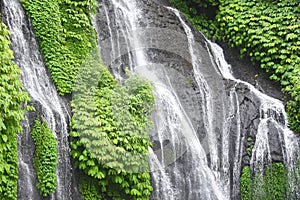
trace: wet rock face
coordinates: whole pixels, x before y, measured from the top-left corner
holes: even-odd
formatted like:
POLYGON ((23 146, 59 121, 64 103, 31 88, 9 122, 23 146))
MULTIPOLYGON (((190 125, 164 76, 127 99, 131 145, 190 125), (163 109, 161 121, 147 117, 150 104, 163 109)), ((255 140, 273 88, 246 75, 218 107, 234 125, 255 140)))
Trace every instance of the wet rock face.
POLYGON ((234 76, 251 84, 257 86, 259 90, 262 90, 262 92, 268 95, 286 102, 287 99, 281 91, 281 87, 280 83, 272 81, 268 78, 272 75, 270 73, 266 73, 265 70, 260 68, 258 63, 255 63, 251 62, 250 58, 246 56, 243 58, 240 57, 239 49, 237 48, 230 48, 228 44, 221 42, 220 44, 224 50, 224 53, 227 61, 231 64, 234 76))
MULTIPOLYGON (((211 156, 209 152, 209 145, 207 144, 208 133, 205 129, 205 115, 207 111, 201 106, 206 103, 201 97, 193 69, 191 56, 189 50, 188 41, 183 27, 177 16, 171 11, 163 6, 169 6, 166 1, 152 0, 141 0, 136 2, 141 12, 137 22, 137 27, 142 46, 149 62, 154 71, 161 71, 158 74, 166 74, 170 83, 174 89, 200 140, 204 148, 207 152, 207 161, 211 163, 211 156)), ((260 109, 261 103, 259 97, 252 93, 248 86, 243 84, 237 84, 222 78, 215 66, 217 61, 210 60, 211 49, 202 34, 191 28, 193 32, 202 64, 201 71, 208 81, 208 85, 212 90, 214 112, 215 116, 213 132, 217 135, 218 155, 221 159, 224 153, 222 150, 222 142, 225 136, 221 135, 224 124, 221 120, 226 120, 232 118, 230 127, 228 152, 227 153, 229 158, 233 158, 238 157, 240 164, 238 169, 234 169, 235 163, 234 159, 229 159, 230 167, 230 179, 234 179, 234 170, 241 170, 243 166, 250 165, 251 151, 247 150, 252 148, 255 143, 257 131, 260 120, 260 109), (233 90, 237 94, 236 101, 237 101, 238 113, 233 113, 231 117, 225 112, 228 107, 229 95, 233 90), (240 148, 242 152, 235 150, 240 148)), ((113 5, 106 1, 99 1, 98 14, 96 20, 102 53, 102 57, 106 63, 112 69, 113 73, 124 75, 124 67, 129 65, 130 55, 133 56, 134 49, 124 53, 119 57, 111 59, 112 46, 109 40, 121 32, 122 25, 116 23, 114 12, 113 5)), ((283 161, 282 149, 279 140, 279 132, 276 127, 270 124, 268 136, 271 154, 273 161, 283 161)), ((241 79, 248 81, 244 74, 251 74, 252 68, 252 63, 240 61, 234 63, 233 69, 236 76, 241 75, 241 79), (243 73, 244 67, 250 73, 243 73)), ((177 170, 184 174, 188 172, 190 167, 188 158, 193 156, 185 154, 176 161, 177 170)), ((182 183, 182 188, 179 189, 183 199, 187 199, 190 194, 185 186, 189 181, 184 179, 189 175, 183 176, 182 183)), ((152 141, 154 144, 153 151, 161 149, 159 139, 156 134, 151 134, 152 141)), ((260 90, 264 90, 263 86, 270 86, 268 79, 265 84, 264 82, 261 70, 259 78, 260 90)), ((267 88, 268 93, 275 97, 279 97, 280 92, 274 88, 267 88)), ((167 171, 171 173, 174 169, 173 163, 168 167, 167 171)), ((251 78, 256 76, 254 74, 249 77, 250 83, 255 83, 251 78)), ((232 197, 239 198, 239 194, 232 194, 232 197)), ((231 55, 230 60, 235 61, 231 53, 226 56, 231 55)), ((162 141, 163 145, 171 141, 162 141)), ((153 193, 153 198, 158 195, 153 193)), ((230 182, 232 188, 234 183, 230 182)))
MULTIPOLYGON (((248 148, 252 149, 255 143, 257 131, 260 119, 260 113, 259 109, 261 105, 261 103, 258 97, 254 95, 250 92, 248 87, 244 85, 240 85, 236 88, 239 95, 240 112, 241 120, 241 133, 242 133, 241 137, 245 137, 244 144, 243 142, 244 151, 242 155, 242 167, 250 164, 250 157, 249 152, 247 153, 248 148)), ((273 162, 283 162, 282 143, 281 145, 279 136, 282 130, 279 130, 274 124, 271 120, 269 123, 268 140, 270 147, 271 157, 273 162)), ((279 122, 282 118, 281 116, 277 116, 279 122)))
MULTIPOLYGON (((199 126, 201 118, 201 112, 195 110, 202 110, 199 107, 199 98, 191 64, 191 60, 188 49, 187 39, 182 26, 179 20, 174 13, 164 7, 169 5, 166 1, 156 0, 151 1, 145 0, 141 0, 136 4, 141 8, 142 14, 138 22, 140 31, 145 30, 143 33, 148 40, 144 42, 143 46, 146 51, 147 57, 152 63, 158 63, 165 66, 170 79, 186 109, 190 114, 195 126, 199 126)), ((240 107, 242 115, 241 120, 244 131, 249 137, 253 137, 257 127, 255 120, 259 118, 259 100, 251 95, 247 86, 240 86, 237 90, 239 97, 240 107)), ((99 1, 98 15, 96 19, 96 25, 102 29, 99 31, 100 45, 102 49, 102 57, 106 63, 112 67, 117 61, 112 62, 110 57, 111 47, 108 41, 111 37, 107 20, 105 15, 104 6, 108 7, 107 13, 112 23, 114 24, 113 7, 105 1, 99 1)), ((205 39, 202 34, 193 29, 196 41, 201 45, 204 61, 209 56, 207 52, 205 39)), ((236 68, 240 68, 241 72, 245 67, 251 72, 251 62, 245 66, 241 66, 241 61, 238 67, 235 62, 234 69, 236 75, 240 75, 236 68)), ((124 54, 120 59, 124 66, 128 66, 128 55, 124 54)), ((226 88, 227 93, 233 86, 228 83, 224 80, 222 83, 226 88)), ((212 67, 209 61, 205 61, 208 68, 212 67)), ((111 30, 114 35, 120 30, 111 30)), ((275 97, 279 89, 273 92, 275 97)), ((243 80, 247 77, 241 77, 243 80)), ((201 129, 201 126, 197 128, 195 129, 201 129)), ((231 54, 232 61, 234 59, 231 54)), ((203 137, 200 133, 200 138, 203 137)))
MULTIPOLYGON (((209 149, 205 144, 209 133, 205 129, 204 117, 207 110, 204 110, 202 106, 205 102, 201 97, 193 69, 191 56, 189 50, 188 41, 183 27, 177 16, 171 11, 163 6, 168 6, 167 2, 163 0, 139 0, 137 6, 141 12, 137 21, 137 27, 142 45, 141 47, 144 51, 154 71, 161 71, 160 74, 166 74, 170 83, 175 91, 198 136, 205 150, 209 149)), ((223 79, 215 68, 216 63, 210 59, 211 50, 203 35, 192 28, 198 48, 197 53, 200 54, 202 65, 201 70, 208 81, 208 85, 212 90, 214 113, 220 119, 214 121, 214 130, 218 143, 217 145, 221 150, 223 137, 221 134, 223 125, 221 121, 231 117, 232 124, 230 126, 228 154, 229 158, 240 157, 240 165, 239 170, 246 165, 250 165, 250 156, 247 149, 254 145, 260 117, 260 110, 261 103, 258 97, 252 93, 248 86, 243 84, 239 84, 223 79), (228 116, 226 112, 230 91, 234 91, 237 95, 236 100, 239 108, 238 112, 228 116), (237 148, 243 149, 241 155, 237 155, 237 148), (240 125, 236 122, 239 117, 240 125)), ((99 1, 98 14, 96 18, 96 25, 98 28, 102 57, 107 65, 112 69, 113 73, 124 75, 124 67, 129 65, 129 58, 136 49, 131 49, 118 57, 112 59, 112 47, 110 39, 121 33, 122 26, 116 22, 113 5, 106 1, 99 1)), ((268 136, 273 161, 282 161, 283 157, 277 128, 270 123, 268 136)), ((241 75, 243 80, 247 79, 242 72, 245 67, 251 73, 251 63, 247 62, 244 67, 242 61, 238 62, 234 62, 234 70, 236 75, 241 75)), ((182 172, 186 172, 189 168, 188 159, 184 158, 180 158, 176 162, 182 172)), ((154 144, 154 151, 160 148, 159 142, 156 134, 151 134, 152 140, 154 144)), ((230 167, 231 179, 233 179, 233 168, 235 164, 233 158, 230 162, 230 167)), ((186 198, 189 194, 183 184, 180 191, 186 198)), ((277 98, 279 93, 275 88, 271 89, 268 89, 277 98)), ((261 87, 270 85, 264 84, 263 79, 259 79, 261 87)), ((210 164, 211 155, 207 151, 207 159, 210 164)), ((223 152, 219 149, 218 154, 221 159, 223 152)), ((172 165, 171 165, 168 171, 172 171, 172 165)), ((230 60, 234 60, 233 56, 230 60)))

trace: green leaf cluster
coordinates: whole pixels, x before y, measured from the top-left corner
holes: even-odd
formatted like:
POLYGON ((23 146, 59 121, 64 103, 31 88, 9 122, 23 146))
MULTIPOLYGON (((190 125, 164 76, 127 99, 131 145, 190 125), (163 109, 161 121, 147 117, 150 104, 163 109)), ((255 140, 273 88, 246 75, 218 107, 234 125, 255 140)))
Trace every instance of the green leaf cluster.
POLYGON ((82 199, 85 200, 98 200, 103 199, 103 197, 101 193, 99 188, 100 188, 97 180, 86 175, 83 175, 83 178, 82 175, 80 179, 79 190, 82 195, 82 199))
POLYGON ((136 75, 131 75, 122 85, 116 81, 105 66, 99 60, 96 53, 87 60, 84 65, 77 78, 76 88, 74 87, 74 97, 72 103, 73 110, 72 125, 73 130, 69 135, 74 139, 71 143, 73 157, 76 161, 76 166, 90 176, 97 180, 104 198, 123 199, 148 199, 152 190, 148 165, 149 154, 148 149, 150 145, 148 131, 151 126, 149 118, 154 104, 154 97, 152 93, 153 87, 148 81, 136 75))
POLYGON ((91 22, 91 15, 95 12, 96 4, 95 0, 84 1, 78 0, 23 0, 22 4, 26 12, 31 18, 32 24, 34 28, 35 34, 39 42, 40 48, 47 66, 50 70, 51 76, 60 94, 71 93, 77 73, 78 69, 81 65, 89 53, 96 45, 96 35, 91 22))
POLYGON ((289 101, 286 106, 287 110, 287 114, 289 119, 289 124, 290 128, 298 133, 300 133, 300 103, 298 103, 295 101, 289 101))
POLYGON ((289 188, 287 171, 282 163, 272 163, 271 165, 267 166, 262 176, 259 172, 251 172, 250 167, 248 166, 244 167, 242 173, 240 180, 241 195, 241 199, 246 200, 257 199, 272 200, 276 199, 277 200, 282 200, 287 199, 289 194, 288 192, 289 188))
POLYGON ((38 181, 37 186, 41 195, 44 196, 48 196, 53 193, 54 193, 57 187, 56 178, 57 180, 56 173, 56 166, 58 162, 58 154, 57 143, 56 139, 49 128, 46 122, 40 122, 40 120, 35 120, 35 124, 31 134, 35 144, 35 152, 34 165, 37 173, 37 177, 38 181))
POLYGON ((22 104, 31 100, 25 91, 19 78, 21 72, 13 60, 14 59, 13 54, 9 47, 11 43, 9 37, 9 32, 4 24, 0 21, 0 199, 10 200, 17 199, 18 164, 17 143, 17 139, 16 135, 22 131, 22 128, 20 122, 24 117, 25 110, 29 107, 21 108, 22 104))
POLYGON ((250 168, 249 166, 245 166, 242 171, 242 174, 240 179, 240 183, 241 199, 244 200, 250 200, 251 198, 251 173, 250 168))

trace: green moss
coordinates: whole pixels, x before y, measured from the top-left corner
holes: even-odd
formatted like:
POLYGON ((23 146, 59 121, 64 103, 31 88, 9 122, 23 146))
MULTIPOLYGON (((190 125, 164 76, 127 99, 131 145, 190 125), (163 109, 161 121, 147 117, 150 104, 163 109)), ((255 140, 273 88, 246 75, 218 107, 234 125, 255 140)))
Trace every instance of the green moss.
POLYGON ((148 148, 150 145, 148 133, 151 124, 149 118, 154 102, 154 97, 152 93, 152 85, 144 79, 134 74, 122 85, 115 81, 113 77, 108 70, 101 62, 97 52, 85 62, 77 79, 72 105, 74 114, 72 120, 72 124, 73 132, 70 133, 73 139, 71 143, 72 151, 72 155, 76 162, 77 167, 83 171, 88 175, 98 180, 102 193, 106 196, 115 199, 148 199, 152 188, 150 182, 150 176, 148 166, 148 148))
POLYGON ((55 191, 57 187, 56 180, 57 179, 56 174, 56 167, 58 160, 58 155, 57 142, 54 136, 46 123, 44 122, 41 123, 40 120, 36 120, 34 127, 31 133, 33 139, 35 144, 35 152, 34 165, 37 173, 37 177, 38 181, 37 186, 42 196, 47 196, 51 194, 55 191))
POLYGON ((21 104, 30 100, 28 95, 25 91, 19 79, 19 76, 21 72, 18 67, 14 62, 13 52, 9 49, 10 42, 9 33, 4 24, 0 21, 0 164, 0 199, 10 200, 17 199, 18 164, 17 143, 16 135, 22 131, 20 123, 24 116, 25 110, 21 108, 21 104))
POLYGON ((96 45, 96 35, 91 23, 91 14, 95 12, 96 2, 95 0, 90 1, 70 0, 23 0, 22 4, 26 12, 31 18, 35 33, 39 43, 42 54, 51 73, 51 76, 60 94, 71 93, 78 70, 85 58, 96 45))

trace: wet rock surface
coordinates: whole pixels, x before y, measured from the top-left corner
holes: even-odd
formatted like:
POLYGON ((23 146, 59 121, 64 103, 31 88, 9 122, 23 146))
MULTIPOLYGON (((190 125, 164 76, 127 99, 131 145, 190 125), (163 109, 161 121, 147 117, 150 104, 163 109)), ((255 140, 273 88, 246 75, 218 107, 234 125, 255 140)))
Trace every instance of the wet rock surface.
MULTIPOLYGON (((199 138, 207 154, 207 159, 210 164, 212 157, 209 152, 209 146, 207 143, 209 133, 205 129, 205 111, 202 106, 205 102, 201 97, 193 69, 191 56, 189 50, 188 41, 183 27, 177 16, 171 11, 163 6, 168 6, 167 1, 152 1, 140 0, 137 4, 141 11, 141 16, 138 20, 138 28, 141 35, 142 44, 141 48, 144 49, 153 71, 159 72, 159 76, 171 85, 175 91, 199 138)), ((228 153, 229 158, 239 157, 240 164, 238 169, 234 169, 235 163, 234 159, 230 159, 230 179, 233 180, 235 176, 240 174, 234 174, 234 170, 241 170, 245 165, 250 165, 251 155, 251 150, 255 144, 257 131, 260 122, 261 114, 260 112, 261 102, 260 98, 252 92, 248 85, 242 84, 236 84, 235 82, 222 78, 216 68, 216 64, 211 59, 211 50, 204 36, 193 28, 192 28, 197 44, 197 51, 200 55, 202 64, 201 70, 208 82, 208 86, 213 90, 212 95, 213 99, 214 110, 216 117, 213 122, 215 126, 214 130, 218 143, 218 155, 222 158, 222 142, 225 136, 221 136, 222 128, 222 116, 225 121, 228 117, 232 118, 232 123, 230 127, 228 153), (228 116, 225 110, 228 103, 229 95, 233 90, 237 95, 238 113, 228 116), (237 155, 238 153, 236 149, 241 149, 241 155, 237 155)), ((266 73, 256 65, 251 63, 248 58, 240 59, 237 49, 230 49, 226 44, 221 44, 224 48, 225 56, 232 68, 234 76, 238 79, 249 82, 262 92, 279 99, 283 100, 285 96, 281 93, 279 84, 273 82, 268 79, 269 74, 266 73)), ((125 50, 121 57, 111 58, 112 50, 109 38, 114 37, 120 29, 120 25, 116 26, 112 5, 104 1, 99 1, 99 13, 96 19, 97 26, 102 28, 98 32, 102 49, 102 58, 111 68, 115 72, 129 65, 129 55, 137 49, 131 48, 127 54, 125 50), (107 18, 111 21, 108 23, 107 18)), ((192 189, 185 186, 189 181, 184 179, 190 176, 187 174, 193 166, 189 164, 189 159, 193 156, 186 152, 172 164, 168 166, 167 172, 171 174, 175 170, 174 165, 183 173, 182 185, 178 189, 183 199, 188 199, 189 194, 196 199, 198 194, 192 194, 187 191, 192 189)), ((270 123, 268 136, 272 156, 272 160, 276 162, 283 161, 282 146, 279 141, 279 130, 270 123)), ((151 134, 154 145, 153 150, 160 150, 161 146, 158 138, 155 133, 151 134)), ((240 198, 238 193, 232 193, 232 198, 240 198)), ((159 196, 158 191, 154 190, 153 198, 159 196)), ((164 145, 171 141, 163 141, 164 145)), ((188 25, 192 27, 190 23, 185 20, 188 25)), ((231 184, 230 188, 235 187, 231 184)))
POLYGON ((227 61, 232 67, 233 73, 236 78, 240 79, 249 83, 257 87, 259 90, 268 95, 281 100, 285 102, 288 98, 281 90, 281 87, 279 83, 271 80, 269 78, 271 75, 271 73, 268 73, 264 70, 260 68, 258 63, 251 62, 249 57, 245 55, 242 59, 241 57, 238 48, 230 48, 227 44, 223 42, 219 42, 220 46, 224 49, 224 53, 227 61))

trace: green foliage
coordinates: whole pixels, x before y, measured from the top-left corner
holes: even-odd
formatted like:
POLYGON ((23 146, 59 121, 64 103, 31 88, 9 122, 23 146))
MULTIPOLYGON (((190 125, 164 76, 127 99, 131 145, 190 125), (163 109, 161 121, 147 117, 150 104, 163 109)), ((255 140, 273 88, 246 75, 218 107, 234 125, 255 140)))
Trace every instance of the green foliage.
POLYGON ((241 199, 244 200, 250 200, 251 198, 251 173, 250 168, 251 167, 247 166, 243 168, 242 173, 240 180, 241 195, 241 199))
POLYGON ((277 200, 283 200, 287 198, 288 192, 288 177, 286 169, 282 163, 273 163, 267 167, 264 172, 263 176, 259 173, 251 172, 250 167, 248 166, 244 167, 242 173, 240 180, 241 194, 241 199, 244 200, 257 199, 272 200, 276 199, 277 200))
POLYGON ((38 181, 37 186, 42 196, 47 196, 51 194, 55 191, 57 187, 56 180, 56 166, 58 161, 58 157, 57 142, 54 136, 46 123, 47 122, 40 122, 40 120, 36 120, 34 127, 31 133, 33 139, 35 144, 35 153, 34 164, 37 174, 38 181))
POLYGON ((0 199, 11 200, 17 199, 18 164, 17 143, 16 135, 23 130, 19 121, 23 119, 25 111, 29 107, 21 108, 21 104, 30 100, 28 95, 25 91, 19 79, 19 76, 21 72, 18 67, 13 61, 13 53, 9 47, 10 44, 9 33, 4 24, 0 21, 0 93, 0 164, 0 199))
POLYGON ((253 138, 252 137, 248 137, 247 140, 249 142, 253 142, 253 138))
POLYGON ((83 200, 99 200, 103 199, 103 197, 100 193, 99 191, 99 187, 98 183, 95 179, 88 176, 85 176, 80 178, 79 190, 82 195, 83 200))
POLYGON ((287 112, 289 120, 289 124, 290 128, 294 130, 298 133, 300 133, 300 103, 295 101, 289 101, 287 104, 287 112))
POLYGON ((152 188, 150 182, 150 176, 148 166, 148 146, 150 146, 148 131, 151 125, 149 118, 154 102, 154 97, 152 93, 152 85, 144 79, 136 75, 132 75, 129 79, 125 81, 124 86, 120 85, 101 62, 97 52, 87 60, 79 74, 74 92, 74 96, 72 104, 74 114, 72 120, 72 128, 75 130, 69 134, 74 139, 71 143, 72 151, 72 155, 76 162, 77 167, 82 170, 88 175, 98 180, 102 193, 106 196, 115 199, 148 199, 152 188))
POLYGON ((78 69, 81 65, 85 58, 96 45, 96 35, 91 23, 91 14, 95 12, 96 2, 95 0, 84 1, 76 0, 23 0, 22 4, 27 14, 31 17, 36 36, 38 40, 42 54, 51 73, 52 78, 60 94, 71 93, 78 69))
POLYGON ((264 185, 265 185, 264 189, 266 192, 267 198, 265 198, 271 200, 275 199, 278 200, 282 200, 286 199, 288 184, 288 177, 287 172, 284 167, 282 163, 273 163, 270 167, 266 169, 264 180, 264 185))
POLYGON ((254 145, 250 145, 246 150, 247 154, 251 157, 252 155, 252 151, 254 147, 254 145))
POLYGON ((252 154, 252 151, 254 147, 253 138, 251 137, 247 137, 247 142, 251 144, 248 144, 247 148, 246 149, 247 156, 248 154, 251 158, 252 154))

